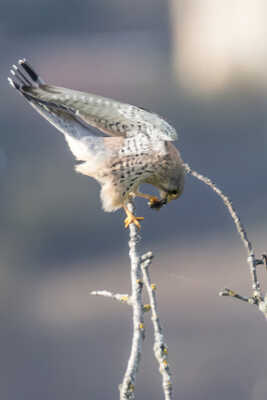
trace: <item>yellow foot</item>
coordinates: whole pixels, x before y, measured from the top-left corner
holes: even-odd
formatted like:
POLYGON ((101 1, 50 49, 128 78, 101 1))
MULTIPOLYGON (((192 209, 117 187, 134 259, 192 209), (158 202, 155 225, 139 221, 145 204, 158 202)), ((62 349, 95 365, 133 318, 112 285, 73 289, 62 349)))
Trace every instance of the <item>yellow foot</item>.
POLYGON ((124 205, 125 214, 126 212, 126 217, 124 221, 125 228, 129 228, 127 227, 132 223, 134 223, 140 231, 141 226, 139 222, 137 221, 145 219, 142 217, 137 217, 129 211, 127 207, 125 206, 124 205))
POLYGON ((140 231, 141 226, 139 222, 138 221, 144 220, 144 217, 137 217, 132 214, 128 214, 127 212, 127 216, 124 221, 125 228, 128 228, 131 223, 134 223, 140 231))

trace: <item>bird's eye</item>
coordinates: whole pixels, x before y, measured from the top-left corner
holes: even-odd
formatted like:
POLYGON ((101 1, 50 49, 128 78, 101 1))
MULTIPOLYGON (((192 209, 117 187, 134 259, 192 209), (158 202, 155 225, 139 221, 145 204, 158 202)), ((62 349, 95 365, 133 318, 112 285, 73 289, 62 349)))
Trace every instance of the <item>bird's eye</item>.
POLYGON ((170 193, 173 195, 177 195, 178 194, 177 190, 175 190, 170 193))

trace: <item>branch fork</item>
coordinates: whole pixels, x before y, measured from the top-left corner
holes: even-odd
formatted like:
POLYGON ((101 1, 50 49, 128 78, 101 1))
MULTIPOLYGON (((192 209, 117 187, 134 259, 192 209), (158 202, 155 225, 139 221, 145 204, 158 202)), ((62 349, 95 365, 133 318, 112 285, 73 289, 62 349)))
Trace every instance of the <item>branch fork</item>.
MULTIPOLYGON (((131 223, 129 226, 130 237, 129 244, 129 255, 131 263, 131 294, 123 294, 115 293, 105 290, 92 291, 91 294, 110 298, 131 306, 133 311, 133 333, 131 350, 126 370, 122 382, 119 386, 120 396, 120 400, 135 400, 135 386, 136 376, 140 361, 143 341, 145 337, 144 312, 151 311, 151 319, 154 330, 154 354, 159 366, 159 371, 162 376, 162 386, 165 400, 172 400, 172 382, 170 369, 168 359, 168 348, 164 338, 158 314, 156 296, 156 285, 151 282, 149 268, 152 262, 153 256, 152 252, 148 252, 140 256, 137 249, 137 245, 140 239, 137 224, 131 223), (143 287, 147 292, 149 300, 149 304, 143 304, 142 299, 143 287)), ((257 266, 264 266, 267 272, 267 257, 264 253, 261 259, 256 259, 253 247, 248 238, 246 230, 242 224, 240 218, 231 201, 210 179, 193 170, 188 164, 184 164, 184 171, 207 185, 220 197, 227 208, 233 220, 239 235, 243 243, 248 255, 247 259, 251 281, 252 291, 252 295, 248 297, 243 296, 228 288, 224 288, 219 294, 220 296, 231 297, 256 306, 264 315, 267 320, 267 294, 263 296, 257 274, 257 266)), ((127 206, 130 214, 134 214, 134 206, 131 200, 127 206)))
MULTIPOLYGON (((101 290, 90 292, 93 295, 108 297, 131 306, 133 311, 133 333, 131 349, 126 370, 122 382, 119 386, 120 396, 120 400, 135 400, 135 385, 136 377, 141 357, 142 345, 145 338, 144 312, 151 312, 151 318, 154 329, 154 353, 159 365, 159 370, 162 376, 162 386, 165 400, 172 400, 172 386, 170 369, 168 361, 168 348, 165 342, 157 310, 156 293, 156 285, 151 282, 149 271, 153 258, 152 252, 148 252, 140 257, 137 248, 140 237, 137 226, 131 223, 129 226, 130 233, 129 248, 129 255, 131 263, 131 294, 123 294, 115 293, 105 290, 101 290), (142 296, 144 287, 148 294, 149 304, 143 304, 142 296)), ((132 214, 134 211, 134 207, 132 201, 126 206, 132 214)))

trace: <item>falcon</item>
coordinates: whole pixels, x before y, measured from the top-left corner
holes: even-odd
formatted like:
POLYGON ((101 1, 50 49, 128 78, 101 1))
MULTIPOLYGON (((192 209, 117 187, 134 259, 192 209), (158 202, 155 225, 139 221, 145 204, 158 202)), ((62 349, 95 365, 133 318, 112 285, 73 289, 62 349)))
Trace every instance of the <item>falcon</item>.
POLYGON ((24 96, 28 103, 63 134, 70 149, 78 162, 75 169, 80 173, 96 179, 101 184, 101 197, 103 209, 109 213, 124 208, 126 215, 124 222, 126 229, 132 222, 140 229, 140 221, 144 217, 137 217, 128 209, 127 204, 131 199, 137 196, 147 199, 151 208, 158 209, 172 200, 176 199, 183 193, 185 171, 179 151, 171 142, 177 139, 176 130, 158 115, 141 108, 96 95, 46 84, 26 60, 18 60, 18 65, 13 65, 11 71, 12 77, 8 78, 9 83, 24 96), (150 184, 158 189, 160 198, 139 192, 139 186, 144 183, 150 184))

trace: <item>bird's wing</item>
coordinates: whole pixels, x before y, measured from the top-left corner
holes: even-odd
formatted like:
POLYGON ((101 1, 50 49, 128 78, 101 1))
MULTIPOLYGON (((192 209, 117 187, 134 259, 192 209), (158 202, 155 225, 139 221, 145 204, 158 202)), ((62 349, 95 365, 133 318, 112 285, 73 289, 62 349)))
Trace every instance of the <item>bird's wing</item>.
POLYGON ((177 131, 158 115, 134 106, 122 103, 96 95, 46 84, 42 80, 25 60, 19 60, 19 67, 13 66, 13 74, 17 80, 9 78, 9 82, 24 95, 31 104, 43 104, 48 108, 59 109, 72 116, 73 118, 86 127, 94 127, 111 136, 121 136, 129 138, 142 134, 151 140, 172 141, 177 139, 177 131))
MULTIPOLYGON (((9 79, 10 84, 19 91, 26 98, 33 108, 37 111, 46 119, 60 131, 64 134, 66 140, 73 154, 77 160, 86 161, 90 160, 93 154, 99 158, 102 156, 106 158, 111 151, 105 145, 104 137, 96 136, 76 118, 74 113, 69 111, 67 107, 63 106, 59 106, 51 101, 47 102, 27 94, 27 89, 41 87, 41 78, 36 76, 36 84, 32 83, 29 78, 33 81, 35 76, 33 70, 28 78, 15 66, 13 66, 13 74, 17 80, 9 79)), ((28 64, 25 69, 30 68, 28 64)))
POLYGON ((83 161, 87 161, 91 159, 93 154, 99 158, 107 158, 107 156, 111 155, 111 152, 105 145, 104 137, 97 136, 92 134, 78 121, 66 111, 51 107, 46 107, 46 105, 41 103, 40 104, 32 102, 31 105, 46 119, 60 131, 62 132, 71 151, 77 160, 83 161))

